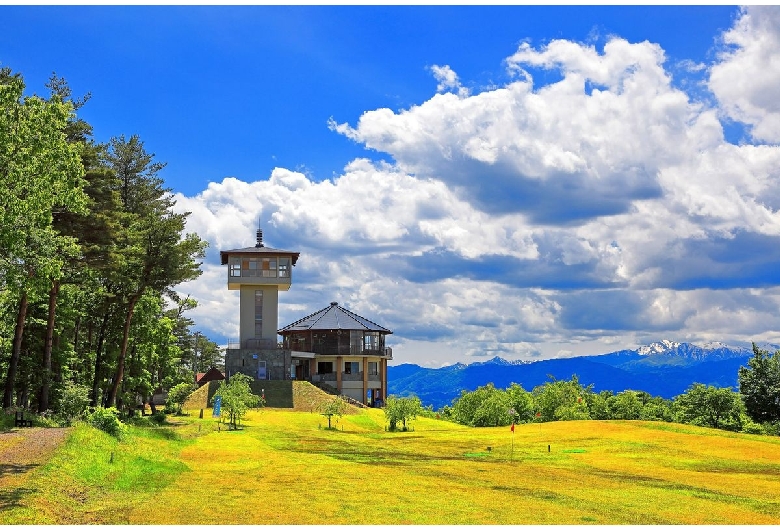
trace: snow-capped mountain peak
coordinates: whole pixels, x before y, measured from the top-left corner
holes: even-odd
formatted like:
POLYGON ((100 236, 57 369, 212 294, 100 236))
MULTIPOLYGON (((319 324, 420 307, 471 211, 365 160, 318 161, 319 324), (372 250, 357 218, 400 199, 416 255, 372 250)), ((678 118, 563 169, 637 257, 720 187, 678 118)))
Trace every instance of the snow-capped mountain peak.
POLYGON ((721 359, 725 359, 744 356, 750 353, 750 350, 740 347, 734 347, 718 341, 709 342, 703 345, 698 345, 686 342, 680 343, 669 340, 663 340, 646 346, 642 346, 637 349, 636 353, 643 356, 651 356, 660 355, 668 357, 676 357, 699 361, 721 359))
POLYGON ((681 345, 680 343, 665 339, 658 342, 654 342, 646 346, 642 346, 636 350, 638 354, 642 355, 665 354, 669 353, 670 351, 678 349, 681 345))

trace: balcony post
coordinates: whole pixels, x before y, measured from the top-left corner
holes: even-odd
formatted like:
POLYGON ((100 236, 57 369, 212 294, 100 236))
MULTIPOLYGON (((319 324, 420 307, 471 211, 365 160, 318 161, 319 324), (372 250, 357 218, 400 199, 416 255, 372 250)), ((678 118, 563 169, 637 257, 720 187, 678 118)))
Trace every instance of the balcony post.
POLYGON ((382 392, 382 398, 385 402, 388 396, 387 377, 387 358, 385 357, 381 359, 379 366, 380 376, 380 381, 382 392))
POLYGON ((336 356, 336 376, 337 390, 341 395, 342 391, 342 380, 343 360, 343 356, 336 356))
POLYGON ((363 365, 362 369, 363 377, 363 388, 362 401, 364 405, 368 405, 367 399, 368 381, 368 358, 363 356, 363 365))

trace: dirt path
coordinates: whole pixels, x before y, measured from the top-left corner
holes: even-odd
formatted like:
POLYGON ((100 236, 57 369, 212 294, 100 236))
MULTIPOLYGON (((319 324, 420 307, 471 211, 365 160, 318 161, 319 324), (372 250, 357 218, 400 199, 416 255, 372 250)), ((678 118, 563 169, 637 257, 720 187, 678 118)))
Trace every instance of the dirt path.
POLYGON ((46 462, 53 452, 65 439, 70 430, 69 428, 48 428, 34 427, 17 429, 6 432, 0 432, 0 510, 17 505, 23 496, 33 490, 24 487, 26 480, 26 475, 38 466, 46 462))

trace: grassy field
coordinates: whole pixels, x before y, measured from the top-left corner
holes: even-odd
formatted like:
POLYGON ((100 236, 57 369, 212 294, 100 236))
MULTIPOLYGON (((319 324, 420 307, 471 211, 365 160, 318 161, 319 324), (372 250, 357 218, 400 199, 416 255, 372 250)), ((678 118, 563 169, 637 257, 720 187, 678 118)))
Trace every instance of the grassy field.
POLYGON ((418 524, 780 524, 780 439, 672 424, 648 422, 562 422, 516 426, 514 437, 508 428, 470 428, 423 417, 413 422, 414 432, 386 433, 381 410, 354 411, 339 420, 336 430, 325 430, 326 419, 316 413, 268 409, 250 413, 241 431, 218 431, 212 419, 199 420, 197 411, 174 426, 159 428, 133 427, 123 443, 80 425, 48 464, 33 472, 15 503, 0 510, 0 524, 418 524))

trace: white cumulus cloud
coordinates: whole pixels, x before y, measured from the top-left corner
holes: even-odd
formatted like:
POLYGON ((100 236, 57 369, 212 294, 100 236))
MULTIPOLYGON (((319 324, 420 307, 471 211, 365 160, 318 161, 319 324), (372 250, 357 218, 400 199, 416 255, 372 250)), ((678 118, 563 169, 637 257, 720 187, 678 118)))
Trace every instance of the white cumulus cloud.
POLYGON ((212 243, 204 276, 180 289, 201 300, 195 318, 220 334, 237 330, 237 315, 218 263, 217 251, 253 245, 257 222, 262 220, 267 245, 301 252, 291 290, 280 295, 280 326, 323 307, 333 300, 393 330, 397 361, 433 365, 497 354, 512 359, 600 352, 649 340, 776 340, 780 322, 780 147, 770 144, 780 138, 778 101, 769 90, 780 82, 777 9, 746 8, 723 39, 731 46, 709 66, 709 85, 720 106, 698 101, 672 82, 660 45, 611 37, 602 48, 559 39, 537 48, 526 42, 505 60, 507 68, 518 75, 505 85, 470 94, 450 66, 431 67, 439 88, 428 100, 399 111, 380 109, 366 111, 355 124, 330 122, 330 130, 392 157, 393 162, 350 160, 341 174, 323 182, 286 168, 277 168, 264 180, 249 182, 228 178, 193 197, 176 196, 179 209, 193 212, 187 226, 212 243), (726 140, 721 120, 725 116, 749 125, 757 144, 733 145, 726 140), (534 74, 543 68, 560 74, 557 81, 535 85, 534 74), (739 85, 726 82, 739 71, 739 85))

